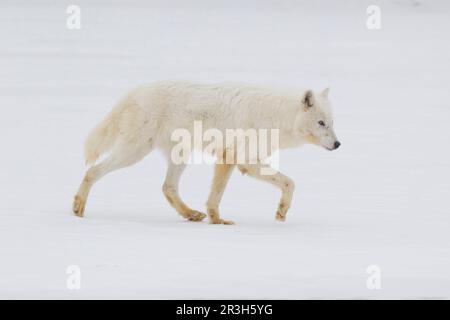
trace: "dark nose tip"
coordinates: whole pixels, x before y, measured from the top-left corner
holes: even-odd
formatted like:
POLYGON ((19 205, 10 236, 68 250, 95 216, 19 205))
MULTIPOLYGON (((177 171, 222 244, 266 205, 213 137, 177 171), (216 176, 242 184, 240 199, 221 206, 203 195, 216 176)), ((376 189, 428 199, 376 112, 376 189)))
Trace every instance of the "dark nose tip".
POLYGON ((335 141, 334 145, 334 149, 340 148, 338 147, 342 144, 338 141, 335 141))

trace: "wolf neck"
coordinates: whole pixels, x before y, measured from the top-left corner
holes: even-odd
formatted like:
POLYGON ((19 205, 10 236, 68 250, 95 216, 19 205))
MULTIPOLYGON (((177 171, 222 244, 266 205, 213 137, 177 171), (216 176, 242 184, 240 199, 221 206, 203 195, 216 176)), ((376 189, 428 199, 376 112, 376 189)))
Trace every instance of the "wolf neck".
POLYGON ((295 127, 295 123, 302 114, 300 110, 301 106, 300 102, 301 100, 295 96, 287 98, 285 105, 284 105, 280 114, 279 123, 278 127, 280 131, 280 149, 283 149, 296 147, 306 143, 305 139, 298 131, 295 127))

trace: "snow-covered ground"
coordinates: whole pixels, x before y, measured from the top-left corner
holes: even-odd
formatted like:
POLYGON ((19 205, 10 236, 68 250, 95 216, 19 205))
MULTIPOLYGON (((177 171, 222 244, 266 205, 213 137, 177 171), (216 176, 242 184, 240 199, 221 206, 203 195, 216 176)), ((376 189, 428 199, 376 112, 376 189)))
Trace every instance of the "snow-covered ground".
MULTIPOLYGON (((450 3, 446 1, 247 1, 161 1, 2 1, 0 7, 0 128, 1 164, 0 179, 0 298, 431 298, 450 298, 450 78, 450 3), (156 151, 139 164, 107 176, 94 187, 84 220, 71 215, 72 198, 84 173, 82 146, 88 132, 109 110, 115 101, 132 86, 162 79, 189 79, 210 82, 228 80, 315 88, 330 86, 335 116, 335 128, 343 146, 333 153, 311 146, 281 152, 280 169, 295 180, 297 187, 292 207, 284 224, 274 220, 279 194, 275 188, 234 172, 221 206, 222 216, 236 221, 235 227, 185 222, 169 206, 160 191, 167 165, 156 151), (71 4, 80 5, 82 30, 66 29, 66 7, 71 4), (381 30, 366 29, 366 8, 373 3, 381 7, 381 30), (366 269, 373 264, 381 269, 381 290, 368 290, 366 269), (73 264, 81 269, 81 289, 68 290, 66 269, 73 264)), ((193 165, 186 171, 181 184, 182 197, 194 208, 203 210, 213 173, 210 165, 193 165)))

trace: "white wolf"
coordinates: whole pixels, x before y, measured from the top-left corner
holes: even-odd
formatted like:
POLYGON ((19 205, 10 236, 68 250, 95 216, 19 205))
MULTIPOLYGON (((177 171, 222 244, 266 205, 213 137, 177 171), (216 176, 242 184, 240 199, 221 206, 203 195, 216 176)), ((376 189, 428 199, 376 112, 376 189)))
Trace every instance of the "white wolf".
MULTIPOLYGON (((236 84, 211 85, 187 82, 159 82, 153 84, 136 88, 124 97, 103 121, 94 128, 88 137, 85 146, 86 163, 91 166, 84 177, 74 201, 73 210, 76 215, 83 217, 88 194, 93 184, 109 172, 135 164, 155 148, 161 149, 168 159, 168 169, 163 188, 163 193, 171 205, 183 217, 192 221, 202 221, 207 215, 190 208, 180 199, 178 191, 179 179, 186 165, 174 163, 171 159, 171 151, 175 144, 170 135, 177 129, 182 128, 192 131, 194 121, 202 121, 204 129, 215 128, 223 132, 227 129, 279 129, 279 149, 294 147, 307 143, 319 145, 329 150, 334 150, 340 145, 333 130, 333 121, 328 98, 328 88, 319 93, 308 90, 289 90, 273 89, 236 84), (101 155, 110 152, 100 163, 95 164, 101 155)), ((208 222, 215 224, 232 224, 233 222, 220 218, 218 207, 231 172, 236 165, 242 173, 268 182, 281 189, 282 194, 276 215, 277 220, 284 221, 292 199, 294 183, 290 178, 278 172, 272 175, 263 175, 260 170, 264 165, 261 158, 257 163, 251 164, 217 163, 211 190, 207 203, 208 222)), ((225 157, 229 149, 215 150, 218 157, 225 157)))

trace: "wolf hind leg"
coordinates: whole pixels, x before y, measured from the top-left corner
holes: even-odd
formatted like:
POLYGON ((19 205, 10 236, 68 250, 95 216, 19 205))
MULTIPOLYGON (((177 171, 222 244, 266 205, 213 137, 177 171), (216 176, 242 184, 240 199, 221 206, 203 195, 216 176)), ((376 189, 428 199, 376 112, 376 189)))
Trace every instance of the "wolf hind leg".
POLYGON ((190 221, 202 221, 206 216, 204 213, 194 210, 188 207, 182 200, 179 195, 178 191, 180 178, 182 174, 186 167, 186 164, 174 164, 169 158, 168 163, 168 167, 166 177, 162 188, 164 195, 171 206, 183 217, 190 221))
POLYGON ((123 141, 118 142, 108 157, 100 163, 91 167, 86 173, 80 185, 77 193, 75 196, 73 204, 73 210, 74 214, 80 217, 83 217, 88 196, 91 189, 94 184, 103 177, 110 172, 130 166, 142 160, 154 148, 150 139, 143 144, 139 144, 123 141))
POLYGON ((234 164, 221 164, 217 163, 215 169, 214 176, 210 193, 207 203, 207 210, 210 224, 220 224, 231 225, 235 223, 229 220, 225 220, 220 218, 219 209, 219 205, 223 195, 226 186, 228 182, 232 172, 235 166, 234 164))

